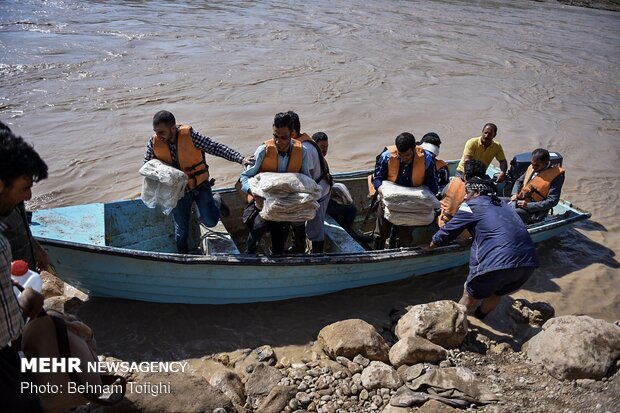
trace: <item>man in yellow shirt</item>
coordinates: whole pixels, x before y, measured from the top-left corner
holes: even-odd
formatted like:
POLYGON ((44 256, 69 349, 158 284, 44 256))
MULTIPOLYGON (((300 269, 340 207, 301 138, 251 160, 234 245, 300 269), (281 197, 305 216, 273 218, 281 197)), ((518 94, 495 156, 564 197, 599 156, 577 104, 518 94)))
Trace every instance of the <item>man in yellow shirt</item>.
POLYGON ((464 165, 467 160, 480 160, 487 168, 494 159, 498 160, 501 172, 497 179, 497 183, 503 182, 506 176, 508 165, 501 144, 493 139, 497 136, 497 126, 491 122, 484 125, 481 136, 469 139, 465 145, 462 158, 457 168, 457 175, 463 176, 464 172, 464 165))

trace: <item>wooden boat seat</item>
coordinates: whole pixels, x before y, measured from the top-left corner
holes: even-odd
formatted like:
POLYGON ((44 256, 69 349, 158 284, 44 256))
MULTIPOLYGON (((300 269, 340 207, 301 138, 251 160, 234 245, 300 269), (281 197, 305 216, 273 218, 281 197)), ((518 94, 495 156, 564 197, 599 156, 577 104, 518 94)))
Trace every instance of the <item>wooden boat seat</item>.
POLYGON ((329 252, 352 253, 365 252, 365 249, 355 240, 351 236, 348 232, 344 229, 330 216, 326 214, 324 222, 324 228, 325 236, 329 242, 330 245, 329 252))
POLYGON ((220 220, 214 228, 208 228, 201 224, 200 227, 200 243, 205 255, 222 253, 225 254, 241 254, 223 223, 220 220))

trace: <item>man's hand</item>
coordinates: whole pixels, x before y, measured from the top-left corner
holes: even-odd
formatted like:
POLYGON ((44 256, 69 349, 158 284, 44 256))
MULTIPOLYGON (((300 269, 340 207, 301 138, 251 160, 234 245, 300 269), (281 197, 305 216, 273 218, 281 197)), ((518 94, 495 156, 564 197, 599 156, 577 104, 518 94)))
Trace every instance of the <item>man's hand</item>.
POLYGON ((422 249, 426 252, 430 252, 436 248, 437 247, 432 241, 431 243, 422 247, 422 249))
POLYGON ((502 171, 497 177, 497 178, 496 182, 499 183, 503 182, 506 179, 507 173, 502 171))
POLYGON ((517 194, 515 194, 511 196, 510 201, 517 201, 517 194))
POLYGON ((528 201, 524 200, 518 200, 516 204, 517 204, 517 206, 521 208, 526 209, 528 204, 528 201))
POLYGON ((264 198, 259 196, 254 195, 253 194, 256 207, 258 210, 262 210, 264 205, 264 198))
POLYGON ((251 156, 243 158, 242 163, 243 166, 250 166, 255 164, 255 155, 251 155, 251 156))

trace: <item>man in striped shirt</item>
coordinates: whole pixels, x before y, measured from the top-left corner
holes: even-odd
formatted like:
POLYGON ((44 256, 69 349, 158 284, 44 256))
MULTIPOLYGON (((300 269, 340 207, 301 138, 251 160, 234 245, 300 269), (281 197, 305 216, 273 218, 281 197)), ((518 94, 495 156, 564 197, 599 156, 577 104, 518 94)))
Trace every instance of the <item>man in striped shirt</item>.
POLYGON ((10 273, 10 266, 12 258, 10 245, 3 234, 5 228, 3 221, 17 205, 31 198, 31 188, 33 183, 47 177, 47 166, 31 146, 21 138, 6 130, 0 130, 0 349, 0 398, 2 406, 9 412, 36 412, 40 411, 39 403, 35 395, 27 392, 21 393, 21 382, 26 381, 20 370, 20 360, 15 343, 21 335, 24 320, 20 309, 13 291, 10 273))
POLYGON ((188 175, 188 185, 184 197, 180 199, 172 212, 175 226, 175 236, 178 253, 187 254, 189 250, 188 242, 192 203, 197 205, 201 222, 208 227, 215 227, 221 215, 226 216, 228 211, 218 194, 213 195, 209 178, 208 167, 205 161, 205 153, 220 157, 245 166, 254 164, 254 156, 245 157, 235 150, 225 145, 218 143, 194 130, 190 125, 177 125, 174 115, 167 111, 159 111, 153 117, 153 130, 155 134, 148 140, 146 153, 144 159, 145 163, 155 158, 171 166, 184 172, 188 175))

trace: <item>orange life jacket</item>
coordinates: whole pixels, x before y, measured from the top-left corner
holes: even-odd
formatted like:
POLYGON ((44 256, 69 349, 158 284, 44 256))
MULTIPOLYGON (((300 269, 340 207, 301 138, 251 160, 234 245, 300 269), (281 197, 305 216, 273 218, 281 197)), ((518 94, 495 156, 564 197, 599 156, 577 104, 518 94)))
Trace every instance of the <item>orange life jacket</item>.
MULTIPOLYGON (((204 152, 196 147, 192 139, 192 127, 187 125, 180 125, 177 130, 177 154, 179 158, 179 164, 182 170, 188 178, 187 185, 188 189, 193 189, 209 179, 209 167, 205 161, 204 152)), ((170 146, 165 142, 153 135, 151 139, 153 146, 153 151, 157 159, 172 166, 172 155, 170 152, 170 146)))
MULTIPOLYGON (((260 167, 259 172, 278 172, 278 150, 274 140, 270 139, 264 142, 266 150, 265 155, 260 167)), ((291 138, 291 143, 292 147, 287 168, 287 172, 300 173, 302 168, 302 143, 291 138)), ((254 198, 251 194, 246 194, 246 200, 248 204, 252 202, 254 198)))
MULTIPOLYGON (((412 186, 416 187, 423 185, 425 174, 425 157, 424 150, 420 147, 416 145, 413 161, 413 165, 411 175, 412 186)), ((387 180, 394 182, 397 180, 400 168, 400 162, 398 158, 398 152, 395 145, 392 145, 385 148, 390 152, 390 157, 388 163, 388 171, 387 180)))
POLYGON ((333 179, 329 171, 329 167, 327 162, 322 154, 321 150, 315 141, 307 134, 303 133, 298 139, 302 143, 307 142, 311 143, 314 148, 315 148, 318 155, 321 167, 321 175, 316 179, 317 185, 321 180, 325 179, 329 186, 333 186, 333 179))
POLYGON ((551 184, 555 178, 564 173, 565 170, 558 166, 555 166, 544 170, 538 174, 533 179, 531 178, 534 172, 531 164, 526 171, 524 181, 523 187, 517 195, 517 199, 537 202, 544 200, 548 196, 551 184))
POLYGON ((447 187, 446 192, 440 203, 441 211, 437 223, 440 228, 444 226, 447 222, 451 220, 458 210, 464 199, 466 192, 464 180, 457 176, 451 180, 447 187))

